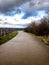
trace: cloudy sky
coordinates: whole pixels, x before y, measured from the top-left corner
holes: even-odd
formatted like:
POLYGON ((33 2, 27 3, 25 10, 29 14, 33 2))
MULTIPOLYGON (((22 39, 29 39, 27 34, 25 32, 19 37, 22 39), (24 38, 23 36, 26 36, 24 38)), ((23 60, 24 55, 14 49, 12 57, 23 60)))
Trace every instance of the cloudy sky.
POLYGON ((45 16, 48 16, 49 14, 49 0, 0 0, 0 27, 17 27, 15 28, 19 27, 17 28, 22 27, 20 28, 24 27, 22 28, 27 27, 27 25, 31 23, 33 21, 37 21, 41 19, 45 16))

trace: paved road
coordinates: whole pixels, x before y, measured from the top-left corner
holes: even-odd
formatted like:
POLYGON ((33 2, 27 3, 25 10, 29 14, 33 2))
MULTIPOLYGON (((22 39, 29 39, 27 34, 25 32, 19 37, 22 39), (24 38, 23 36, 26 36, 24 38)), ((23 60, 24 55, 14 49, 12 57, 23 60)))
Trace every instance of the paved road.
POLYGON ((0 65, 49 65, 49 46, 44 45, 44 43, 43 43, 34 37, 27 33, 20 31, 19 32, 19 33, 16 37, 2 45, 0 45, 0 65))

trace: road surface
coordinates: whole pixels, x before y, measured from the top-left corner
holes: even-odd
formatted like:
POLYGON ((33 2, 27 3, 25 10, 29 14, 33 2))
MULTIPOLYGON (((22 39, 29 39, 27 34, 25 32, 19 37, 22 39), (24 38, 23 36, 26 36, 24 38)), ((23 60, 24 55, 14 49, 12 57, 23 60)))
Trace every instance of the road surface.
POLYGON ((0 45, 0 65, 49 65, 49 46, 47 46, 43 43, 31 35, 22 31, 19 31, 19 34, 15 37, 9 41, 2 45, 0 45))

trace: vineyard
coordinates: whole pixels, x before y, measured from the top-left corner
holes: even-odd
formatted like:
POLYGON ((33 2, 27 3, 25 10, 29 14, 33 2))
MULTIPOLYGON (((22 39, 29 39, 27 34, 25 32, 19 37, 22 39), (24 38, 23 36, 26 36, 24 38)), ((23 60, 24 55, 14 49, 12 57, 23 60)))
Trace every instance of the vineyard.
POLYGON ((0 28, 0 37, 5 36, 17 30, 15 29, 17 28, 0 28))

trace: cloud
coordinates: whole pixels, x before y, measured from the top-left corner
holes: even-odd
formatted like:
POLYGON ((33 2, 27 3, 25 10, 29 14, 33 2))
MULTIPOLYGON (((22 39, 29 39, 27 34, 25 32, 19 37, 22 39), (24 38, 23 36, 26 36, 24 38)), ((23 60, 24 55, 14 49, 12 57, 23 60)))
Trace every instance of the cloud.
MULTIPOLYGON (((13 27, 18 28, 22 27, 23 28, 28 26, 31 22, 35 21, 38 22, 36 21, 40 22, 37 20, 40 20, 44 18, 42 17, 47 17, 48 15, 49 14, 45 14, 47 13, 43 10, 39 11, 38 11, 36 16, 29 15, 31 16, 28 16, 27 14, 27 18, 23 19, 21 18, 24 17, 25 13, 17 14, 13 15, 15 16, 10 16, 0 15, 0 27, 10 27, 15 28, 13 27)), ((49 19, 49 18, 48 17, 48 19, 49 19)))
POLYGON ((0 0, 0 24, 3 23, 7 25, 8 24, 12 24, 10 23, 15 24, 26 24, 31 22, 31 20, 39 20, 45 16, 47 16, 48 13, 49 15, 49 0, 0 0))
MULTIPOLYGON (((39 14, 37 12, 42 10, 45 11, 45 15, 46 13, 49 14, 49 0, 30 0, 30 3, 29 1, 23 4, 19 7, 21 11, 25 12, 24 17, 23 15, 22 19, 25 19, 31 16, 37 16, 39 14)), ((41 15, 41 14, 40 13, 40 15, 41 15)))
POLYGON ((16 14, 20 14, 22 12, 26 13, 25 14, 22 18, 26 19, 26 18, 30 16, 34 16, 35 14, 35 17, 37 13, 34 11, 42 10, 46 10, 48 14, 49 8, 49 0, 0 0, 0 12, 6 15, 7 16, 14 16, 16 14))
POLYGON ((28 22, 27 18, 26 20, 20 18, 25 14, 23 13, 20 14, 17 14, 13 16, 10 16, 0 15, 0 24, 3 24, 8 25, 6 24, 11 25, 17 25, 15 26, 20 25, 24 26, 29 23, 31 21, 28 22))
POLYGON ((14 8, 14 10, 6 12, 5 15, 8 16, 13 16, 17 14, 21 14, 21 10, 19 9, 15 10, 14 8))
POLYGON ((49 15, 45 12, 47 11, 41 10, 39 12, 38 10, 36 16, 29 16, 27 17, 28 21, 30 21, 31 24, 31 21, 39 21, 45 17, 47 18, 45 19, 49 19, 49 15))
POLYGON ((28 1, 29 0, 0 0, 0 11, 4 13, 5 13, 12 10, 16 7, 16 9, 22 4, 28 1))
POLYGON ((10 13, 12 12, 13 13, 12 11, 17 11, 20 7, 20 10, 27 12, 31 12, 30 13, 36 10, 45 9, 45 10, 49 10, 49 0, 0 0, 0 12, 5 13, 9 12, 7 13, 11 12, 10 13))
POLYGON ((28 13, 28 12, 23 15, 22 18, 23 19, 28 19, 30 17, 35 17, 36 19, 36 17, 40 19, 40 18, 48 15, 46 11, 44 10, 38 10, 40 11, 35 11, 32 13, 28 13))
POLYGON ((22 10, 23 11, 31 13, 36 10, 49 10, 49 0, 30 0, 30 2, 27 2, 21 5, 20 7, 22 10))

